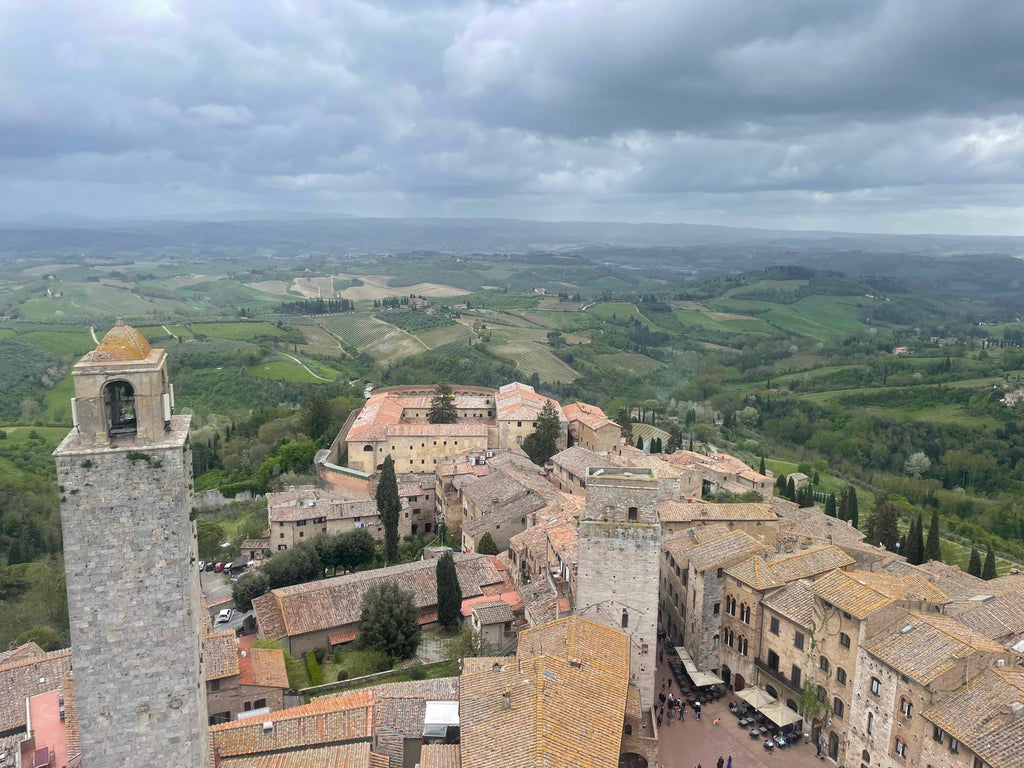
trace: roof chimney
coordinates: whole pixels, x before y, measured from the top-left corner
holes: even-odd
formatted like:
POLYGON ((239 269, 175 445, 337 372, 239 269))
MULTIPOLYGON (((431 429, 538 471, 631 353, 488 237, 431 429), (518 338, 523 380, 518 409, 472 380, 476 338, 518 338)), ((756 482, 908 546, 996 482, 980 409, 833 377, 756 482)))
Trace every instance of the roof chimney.
POLYGON ((503 710, 509 710, 512 708, 511 691, 510 689, 506 689, 502 691, 501 698, 501 705, 503 710))

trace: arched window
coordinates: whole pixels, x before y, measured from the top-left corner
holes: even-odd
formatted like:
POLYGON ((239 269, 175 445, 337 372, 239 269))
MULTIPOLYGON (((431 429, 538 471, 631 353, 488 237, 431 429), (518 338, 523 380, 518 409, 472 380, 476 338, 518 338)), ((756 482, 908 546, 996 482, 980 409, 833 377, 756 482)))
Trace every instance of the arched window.
POLYGON ((365 452, 372 452, 373 450, 373 446, 369 444, 368 444, 364 446, 362 450, 365 452))
POLYGON ((845 706, 844 702, 839 698, 835 696, 833 703, 833 712, 834 716, 841 719, 844 716, 845 706))
POLYGON ((838 667, 836 671, 836 681, 841 685, 845 685, 847 681, 847 674, 844 668, 838 667))
POLYGON ((900 704, 900 709, 901 713, 904 717, 911 718, 913 711, 913 706, 911 701, 905 698, 901 697, 900 704))
POLYGON ((767 686, 765 690, 771 696, 778 699, 778 694, 776 690, 773 686, 767 686))
POLYGON ((627 610, 623 609, 621 616, 621 628, 627 628, 629 619, 627 610))
POLYGON ((826 656, 821 656, 819 662, 820 669, 827 674, 830 670, 830 663, 826 656))
POLYGON ((134 435, 137 431, 136 411, 134 389, 130 383, 123 381, 114 381, 107 384, 104 389, 104 402, 107 424, 108 435, 112 437, 120 435, 134 435))
POLYGON ((819 685, 817 688, 817 699, 819 703, 825 703, 827 696, 827 692, 825 688, 819 685))
POLYGON ((638 507, 628 507, 628 520, 632 522, 637 521, 638 517, 638 507))
POLYGON ((895 751, 896 755, 902 758, 906 758, 907 752, 907 743, 903 741, 898 737, 895 740, 895 751))
POLYGON ((873 713, 869 712, 867 716, 867 733, 872 735, 873 731, 873 713))
POLYGON ((713 649, 719 649, 720 639, 719 635, 715 634, 712 639, 713 643, 713 649))

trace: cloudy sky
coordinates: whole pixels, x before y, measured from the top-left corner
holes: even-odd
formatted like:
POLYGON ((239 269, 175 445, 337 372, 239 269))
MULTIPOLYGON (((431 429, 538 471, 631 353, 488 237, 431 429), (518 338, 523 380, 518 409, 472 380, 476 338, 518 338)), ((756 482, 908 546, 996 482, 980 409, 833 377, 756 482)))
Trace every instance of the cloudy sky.
POLYGON ((0 217, 7 220, 56 213, 112 217, 251 210, 323 211, 372 216, 494 216, 545 219, 679 222, 886 232, 1024 233, 1024 3, 1019 0, 558 0, 223 1, 0 0, 0 217))

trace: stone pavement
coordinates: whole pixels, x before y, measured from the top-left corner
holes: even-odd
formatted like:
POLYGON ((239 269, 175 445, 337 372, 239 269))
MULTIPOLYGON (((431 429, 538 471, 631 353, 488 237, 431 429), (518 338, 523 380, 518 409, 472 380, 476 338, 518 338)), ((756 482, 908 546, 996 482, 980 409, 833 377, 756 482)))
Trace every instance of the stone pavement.
MULTIPOLYGON (((833 768, 835 764, 828 759, 818 760, 814 746, 803 743, 771 753, 765 752, 761 740, 751 740, 748 731, 737 726, 737 718, 728 711, 728 703, 739 699, 731 695, 703 707, 700 722, 695 720, 691 708, 687 708, 684 721, 674 720, 670 725, 664 719, 659 734, 659 768, 695 768, 698 764, 703 768, 715 768, 719 757, 726 759, 731 755, 733 768, 833 768), (717 727, 713 722, 716 717, 721 719, 717 727)), ((672 675, 666 662, 658 667, 656 690, 661 691, 662 682, 672 675)), ((673 681, 673 689, 678 696, 678 687, 673 681)))

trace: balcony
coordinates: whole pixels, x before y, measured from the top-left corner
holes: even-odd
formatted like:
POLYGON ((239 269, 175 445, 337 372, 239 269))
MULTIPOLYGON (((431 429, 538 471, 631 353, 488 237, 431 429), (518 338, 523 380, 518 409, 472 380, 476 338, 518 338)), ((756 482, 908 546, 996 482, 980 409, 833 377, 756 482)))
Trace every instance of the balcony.
POLYGON ((755 668, 766 674, 776 681, 784 685, 792 691, 798 692, 802 689, 800 685, 794 685, 792 680, 779 670, 769 666, 765 661, 760 658, 755 658, 754 661, 755 668))

